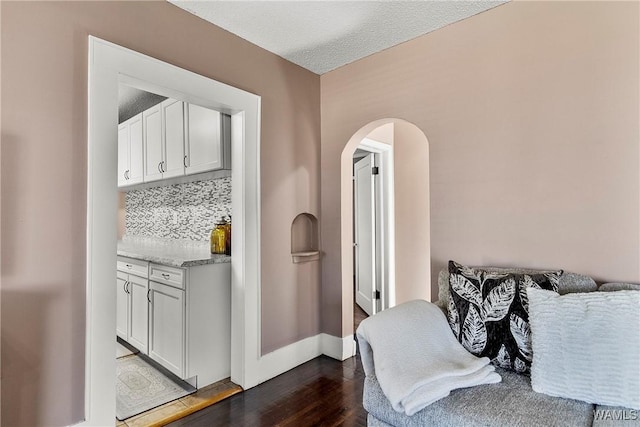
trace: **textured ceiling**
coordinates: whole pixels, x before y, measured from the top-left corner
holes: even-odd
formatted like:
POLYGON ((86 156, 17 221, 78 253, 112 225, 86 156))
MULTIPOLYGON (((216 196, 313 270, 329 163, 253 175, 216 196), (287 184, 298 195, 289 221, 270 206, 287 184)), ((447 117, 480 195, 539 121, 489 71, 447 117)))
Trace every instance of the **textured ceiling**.
POLYGON ((173 4, 317 74, 322 74, 367 56, 502 4, 506 1, 345 1, 222 1, 168 0, 173 4))
POLYGON ((166 97, 151 93, 135 88, 121 84, 120 83, 118 93, 118 107, 119 123, 120 123, 153 106, 167 99, 166 97))

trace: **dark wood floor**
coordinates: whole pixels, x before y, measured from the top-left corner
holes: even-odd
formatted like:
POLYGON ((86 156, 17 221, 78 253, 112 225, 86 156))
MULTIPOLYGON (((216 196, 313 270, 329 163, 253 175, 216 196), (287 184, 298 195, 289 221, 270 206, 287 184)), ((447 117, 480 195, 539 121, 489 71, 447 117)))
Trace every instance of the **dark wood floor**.
POLYGON ((361 321, 367 318, 368 316, 366 312, 357 304, 354 301, 354 334, 357 329, 361 321))
POLYGON ((358 356, 340 362, 325 356, 321 356, 262 384, 170 424, 171 427, 186 426, 329 426, 366 426, 366 413, 362 406, 362 398, 364 373, 358 356))

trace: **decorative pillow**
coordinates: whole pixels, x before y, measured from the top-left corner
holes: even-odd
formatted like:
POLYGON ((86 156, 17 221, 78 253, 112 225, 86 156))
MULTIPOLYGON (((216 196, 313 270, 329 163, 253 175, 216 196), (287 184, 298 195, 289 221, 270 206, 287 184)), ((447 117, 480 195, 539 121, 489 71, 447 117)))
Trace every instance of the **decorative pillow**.
POLYGON ((463 266, 453 261, 449 261, 449 276, 450 296, 447 307, 449 324, 458 341, 470 352, 479 357, 488 357, 495 365, 518 372, 528 372, 531 364, 532 356, 528 318, 528 301, 526 289, 531 287, 556 291, 562 271, 548 272, 537 274, 516 274, 486 271, 482 269, 463 266))
POLYGON ((533 361, 531 369, 531 383, 534 391, 550 395, 586 401, 590 403, 640 409, 640 291, 630 291, 579 293, 560 296, 551 292, 535 289, 528 289, 533 352, 533 361))

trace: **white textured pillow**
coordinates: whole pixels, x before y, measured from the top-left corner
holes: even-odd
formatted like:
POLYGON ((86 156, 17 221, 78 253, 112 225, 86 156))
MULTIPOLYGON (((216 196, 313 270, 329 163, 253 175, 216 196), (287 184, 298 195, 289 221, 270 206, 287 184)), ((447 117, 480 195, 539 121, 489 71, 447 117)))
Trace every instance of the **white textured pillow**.
POLYGON ((550 395, 580 400, 596 404, 619 406, 640 410, 640 291, 630 291, 577 293, 562 296, 550 291, 528 288, 529 318, 531 330, 533 358, 531 370, 531 383, 534 391, 550 395))

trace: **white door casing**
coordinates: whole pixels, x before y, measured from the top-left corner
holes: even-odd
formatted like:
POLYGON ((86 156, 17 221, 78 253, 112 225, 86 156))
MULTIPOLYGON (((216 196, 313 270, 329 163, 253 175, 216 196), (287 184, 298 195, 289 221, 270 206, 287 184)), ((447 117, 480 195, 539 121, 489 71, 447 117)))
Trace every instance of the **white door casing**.
POLYGON ((232 303, 231 380, 246 389, 296 366, 296 361, 303 358, 297 353, 278 364, 268 364, 272 360, 261 356, 260 331, 260 134, 261 97, 89 35, 88 74, 87 218, 86 293, 85 419, 80 426, 99 426, 112 424, 115 416, 115 341, 112 336, 116 325, 116 292, 113 266, 116 262, 117 224, 117 127, 118 84, 124 84, 172 98, 226 112, 231 115, 232 163, 234 230, 232 237, 232 303))
POLYGON ((376 313, 376 301, 375 297, 377 277, 376 270, 375 195, 375 186, 373 170, 374 165, 374 154, 369 154, 354 164, 354 214, 355 222, 354 226, 355 266, 355 301, 369 316, 376 313))

